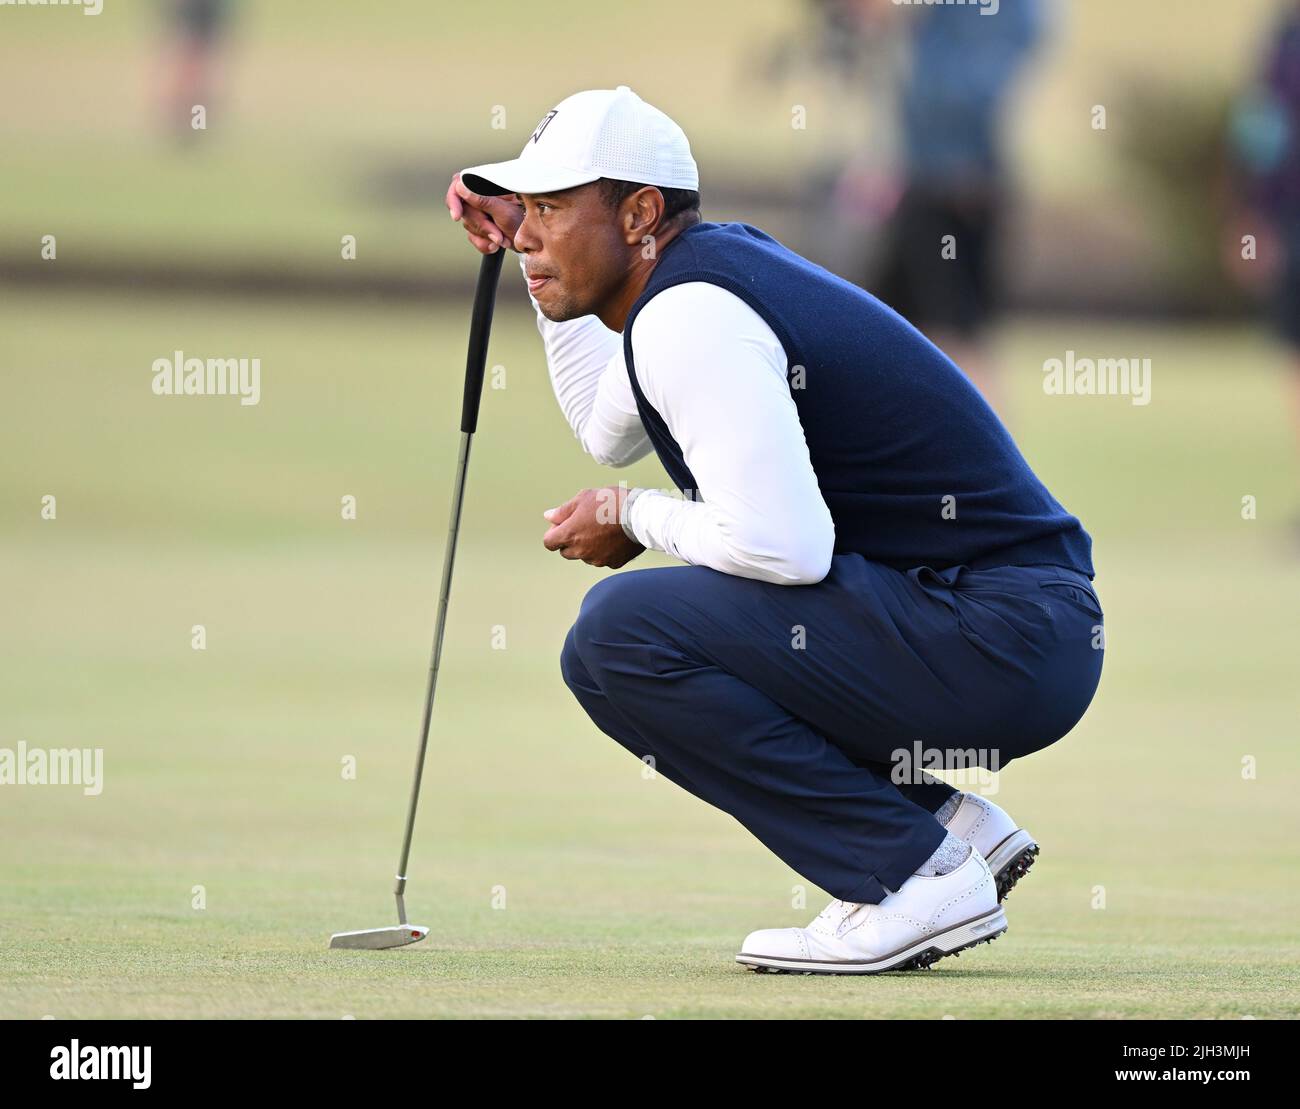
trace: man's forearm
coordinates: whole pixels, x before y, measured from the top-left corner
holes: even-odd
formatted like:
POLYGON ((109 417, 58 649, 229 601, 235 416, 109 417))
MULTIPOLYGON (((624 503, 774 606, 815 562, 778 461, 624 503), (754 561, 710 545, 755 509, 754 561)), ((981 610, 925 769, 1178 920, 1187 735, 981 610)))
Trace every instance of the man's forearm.
POLYGON ((624 497, 621 521, 628 536, 648 548, 667 553, 689 564, 707 566, 725 573, 785 585, 815 584, 825 578, 834 541, 833 524, 812 514, 806 529, 790 530, 783 521, 771 535, 751 527, 741 535, 736 522, 728 520, 716 507, 703 502, 679 499, 656 489, 634 488, 624 497))

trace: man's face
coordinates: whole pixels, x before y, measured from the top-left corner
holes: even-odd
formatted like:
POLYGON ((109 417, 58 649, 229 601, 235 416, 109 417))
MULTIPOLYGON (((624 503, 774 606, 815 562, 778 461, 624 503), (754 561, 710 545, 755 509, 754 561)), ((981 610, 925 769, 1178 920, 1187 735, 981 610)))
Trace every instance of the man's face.
POLYGON ((627 275, 628 248, 619 224, 619 212, 608 206, 601 196, 599 181, 550 194, 518 194, 526 215, 514 237, 514 246, 526 256, 525 268, 530 277, 529 289, 544 316, 557 322, 597 313, 621 287, 627 275))

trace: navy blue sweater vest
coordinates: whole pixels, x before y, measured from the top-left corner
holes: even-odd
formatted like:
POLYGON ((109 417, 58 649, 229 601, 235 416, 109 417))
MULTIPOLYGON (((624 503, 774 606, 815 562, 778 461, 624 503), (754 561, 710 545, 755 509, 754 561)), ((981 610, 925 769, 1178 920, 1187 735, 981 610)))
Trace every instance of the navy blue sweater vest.
POLYGON ((631 308, 623 330, 625 359, 641 420, 671 480, 688 498, 706 500, 667 425, 640 390, 633 357, 632 333, 640 310, 660 291, 683 282, 706 281, 730 290, 753 308, 778 336, 787 357, 787 375, 818 481, 836 528, 835 553, 855 553, 895 568, 1048 564, 1070 567, 1094 578, 1090 536, 1038 480, 998 417, 955 364, 901 316, 867 292, 793 252, 762 231, 745 223, 699 222, 664 247, 643 292, 631 308))

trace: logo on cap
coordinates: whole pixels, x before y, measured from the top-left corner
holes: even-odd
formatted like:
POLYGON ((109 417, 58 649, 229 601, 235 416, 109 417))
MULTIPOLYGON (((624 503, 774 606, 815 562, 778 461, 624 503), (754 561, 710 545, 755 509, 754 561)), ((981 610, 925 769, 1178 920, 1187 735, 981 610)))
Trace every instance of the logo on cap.
POLYGON ((540 122, 535 131, 531 137, 531 141, 536 143, 551 120, 555 117, 558 109, 551 109, 540 122))

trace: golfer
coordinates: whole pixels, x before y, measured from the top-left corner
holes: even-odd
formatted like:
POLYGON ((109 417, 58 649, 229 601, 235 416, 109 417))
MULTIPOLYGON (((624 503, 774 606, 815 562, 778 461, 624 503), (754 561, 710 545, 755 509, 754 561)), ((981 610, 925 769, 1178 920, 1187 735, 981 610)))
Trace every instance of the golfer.
POLYGON ((867 973, 922 966, 1006 931, 1002 899, 1039 850, 1032 836, 990 800, 937 781, 922 769, 967 763, 995 770, 1066 735, 1089 707, 1102 671, 1102 611, 1092 586, 1091 537, 1037 479, 999 419, 955 364, 890 307, 746 223, 702 221, 697 168, 684 132, 667 116, 624 87, 576 93, 545 114, 517 159, 469 168, 453 177, 446 203, 479 251, 516 250, 535 306, 555 395, 584 449, 600 463, 621 468, 654 450, 677 490, 589 488, 547 512, 543 545, 565 558, 616 569, 650 546, 688 564, 607 575, 587 592, 560 654, 562 677, 599 728, 671 781, 736 818, 779 858, 835 898, 806 928, 763 928, 745 937, 737 961, 767 971, 867 973))

